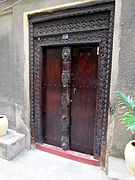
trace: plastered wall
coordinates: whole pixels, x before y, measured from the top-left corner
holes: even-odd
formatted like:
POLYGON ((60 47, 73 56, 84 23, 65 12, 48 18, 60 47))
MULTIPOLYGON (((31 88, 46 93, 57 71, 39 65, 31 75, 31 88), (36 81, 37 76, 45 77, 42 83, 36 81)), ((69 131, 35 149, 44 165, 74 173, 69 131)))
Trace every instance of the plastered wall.
POLYGON ((125 93, 129 95, 135 95, 135 1, 133 0, 128 1, 124 0, 116 0, 115 15, 114 35, 113 46, 112 70, 110 98, 112 109, 114 114, 109 116, 108 137, 108 154, 111 156, 122 157, 123 159, 124 155, 124 149, 129 140, 131 140, 132 137, 130 133, 126 131, 124 127, 118 120, 118 108, 116 102, 116 97, 114 96, 114 92, 117 88, 118 89, 125 93))

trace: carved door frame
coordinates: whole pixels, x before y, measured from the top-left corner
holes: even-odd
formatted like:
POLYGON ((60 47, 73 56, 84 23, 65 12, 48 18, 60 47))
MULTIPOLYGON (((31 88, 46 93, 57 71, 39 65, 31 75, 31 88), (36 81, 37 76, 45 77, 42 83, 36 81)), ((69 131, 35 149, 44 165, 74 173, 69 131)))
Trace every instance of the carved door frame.
POLYGON ((99 154, 100 156, 102 144, 106 142, 107 132, 108 113, 109 105, 110 82, 111 74, 112 48, 113 35, 114 15, 114 1, 106 3, 101 3, 93 5, 90 3, 85 4, 78 7, 66 8, 61 10, 50 12, 45 12, 29 15, 29 23, 30 45, 30 118, 31 131, 32 143, 36 142, 43 143, 42 126, 41 102, 42 96, 41 92, 42 90, 42 81, 41 77, 42 67, 42 47, 63 46, 67 46, 81 44, 81 45, 88 44, 98 44, 100 50, 98 64, 99 68, 98 73, 98 77, 99 81, 98 86, 96 124, 95 136, 94 143, 95 147, 94 154, 99 154), (66 39, 63 39, 62 36, 64 34, 68 34, 70 36, 66 39), (67 21, 67 27, 65 21, 65 17, 67 21), (63 27, 66 26, 66 29, 63 27))

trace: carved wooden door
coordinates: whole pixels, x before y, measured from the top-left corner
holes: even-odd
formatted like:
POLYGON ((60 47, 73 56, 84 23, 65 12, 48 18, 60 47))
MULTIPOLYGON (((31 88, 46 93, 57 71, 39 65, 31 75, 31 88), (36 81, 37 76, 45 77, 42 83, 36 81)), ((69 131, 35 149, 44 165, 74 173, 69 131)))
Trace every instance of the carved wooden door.
POLYGON ((96 52, 97 54, 97 48, 95 47, 74 47, 72 51, 72 73, 71 94, 72 101, 71 106, 71 142, 70 146, 72 150, 88 153, 93 154, 94 142, 94 129, 95 125, 96 105, 97 83, 98 73, 97 75, 98 68, 98 64, 97 57, 96 52))
POLYGON ((61 53, 62 49, 60 48, 46 48, 44 52, 43 68, 42 83, 43 81, 42 96, 42 114, 43 126, 43 130, 44 138, 46 143, 58 146, 61 146, 61 122, 60 120, 62 115, 61 104, 61 76, 62 68, 61 57, 61 53))
POLYGON ((96 101, 97 91, 98 69, 97 48, 96 46, 91 46, 81 47, 76 47, 50 48, 46 48, 44 52, 43 70, 43 74, 42 78, 43 80, 42 101, 43 131, 45 142, 46 143, 61 147, 65 150, 69 149, 81 152, 93 154, 94 144, 94 133, 96 114, 96 101))

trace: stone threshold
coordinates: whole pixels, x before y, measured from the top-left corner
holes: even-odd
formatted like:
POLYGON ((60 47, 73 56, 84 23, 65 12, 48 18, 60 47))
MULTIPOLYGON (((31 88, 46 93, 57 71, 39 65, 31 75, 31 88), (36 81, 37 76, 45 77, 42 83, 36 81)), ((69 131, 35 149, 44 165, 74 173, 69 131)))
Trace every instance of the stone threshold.
POLYGON ((50 153, 66 158, 80 162, 95 166, 100 166, 100 161, 96 159, 94 159, 94 156, 86 154, 73 151, 69 150, 65 151, 63 150, 59 147, 54 146, 52 145, 44 144, 40 144, 36 143, 36 148, 43 151, 50 153))

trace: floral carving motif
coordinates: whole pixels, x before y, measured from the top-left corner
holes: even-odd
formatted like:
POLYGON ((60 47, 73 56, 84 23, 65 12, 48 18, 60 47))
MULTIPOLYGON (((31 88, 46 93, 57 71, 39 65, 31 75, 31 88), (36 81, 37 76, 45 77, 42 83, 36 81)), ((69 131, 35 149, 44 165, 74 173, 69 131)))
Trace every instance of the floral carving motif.
POLYGON ((64 109, 70 105, 70 101, 69 96, 68 94, 62 94, 61 99, 61 104, 64 109))
POLYGON ((70 78, 71 80, 70 76, 70 72, 62 72, 62 79, 61 79, 63 87, 65 87, 69 85, 70 83, 70 78))
POLYGON ((64 64, 68 64, 72 62, 70 62, 71 60, 71 48, 67 47, 64 47, 62 51, 62 56, 63 62, 64 64))
POLYGON ((69 47, 64 47, 62 50, 62 58, 63 66, 62 75, 62 79, 61 79, 63 87, 62 88, 61 102, 62 108, 62 115, 61 122, 62 130, 62 134, 61 145, 62 149, 67 150, 69 147, 69 131, 70 115, 70 97, 69 88, 68 86, 70 82, 71 74, 70 75, 71 69, 70 61, 71 59, 71 48, 69 47))

